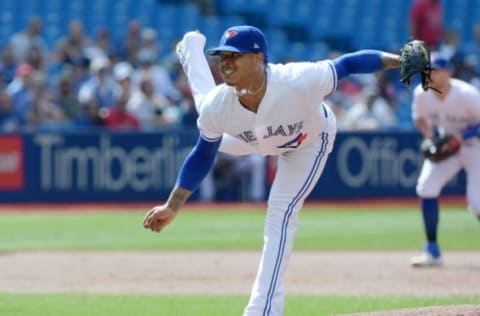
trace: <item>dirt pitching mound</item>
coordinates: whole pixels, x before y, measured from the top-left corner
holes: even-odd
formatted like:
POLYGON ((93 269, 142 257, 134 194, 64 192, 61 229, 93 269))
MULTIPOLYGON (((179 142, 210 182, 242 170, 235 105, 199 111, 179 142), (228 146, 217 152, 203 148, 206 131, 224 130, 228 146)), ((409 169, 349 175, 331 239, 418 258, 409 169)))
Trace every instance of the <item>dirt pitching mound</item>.
MULTIPOLYGON (((140 293, 239 294, 248 295, 254 280, 261 253, 254 251, 192 251, 188 252, 124 251, 52 251, 48 252, 0 252, 0 291, 11 292, 73 292, 96 293, 140 293)), ((411 268, 408 264, 409 257, 417 253, 404 251, 375 252, 315 251, 295 251, 292 255, 286 275, 286 294, 375 296, 380 295, 458 296, 472 295, 480 298, 480 252, 449 252, 444 254, 444 266, 432 269, 411 268)), ((480 316, 480 306, 445 306, 370 313, 348 314, 358 316, 414 316, 480 316)))
POLYGON ((404 309, 398 310, 377 312, 365 313, 343 314, 340 316, 480 316, 480 305, 457 305, 455 306, 440 306, 430 307, 411 309, 404 309))

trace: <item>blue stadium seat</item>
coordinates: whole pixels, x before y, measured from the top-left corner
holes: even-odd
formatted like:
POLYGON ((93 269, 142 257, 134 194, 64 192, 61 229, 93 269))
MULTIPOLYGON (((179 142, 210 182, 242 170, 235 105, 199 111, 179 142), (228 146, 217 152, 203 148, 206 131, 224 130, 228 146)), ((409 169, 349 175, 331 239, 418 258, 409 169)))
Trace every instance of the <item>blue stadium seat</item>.
POLYGON ((268 50, 269 58, 269 62, 281 62, 284 57, 289 51, 289 41, 287 36, 284 31, 278 28, 269 28, 264 30, 265 36, 268 43, 269 51, 268 50))
POLYGON ((0 12, 6 11, 15 10, 19 1, 17 0, 2 0, 4 1, 0 1, 0 12))
POLYGON ((235 15, 243 13, 264 14, 271 8, 269 0, 258 0, 254 1, 248 0, 231 0, 227 1, 221 0, 216 0, 216 6, 219 12, 219 15, 235 15))
POLYGON ((129 7, 130 9, 128 2, 124 1, 119 1, 111 4, 111 12, 108 17, 108 27, 112 36, 112 38, 116 39, 123 38, 128 24, 130 20, 129 7))
POLYGON ((54 50, 56 47, 60 39, 64 34, 64 32, 65 28, 61 28, 57 26, 50 25, 45 28, 44 37, 49 50, 54 50))
POLYGON ((66 4, 66 1, 62 0, 44 0, 42 1, 41 1, 44 7, 51 10, 60 10, 64 8, 66 4))
POLYGON ((308 60, 312 61, 316 61, 323 60, 329 57, 330 48, 328 46, 325 42, 319 41, 315 41, 317 42, 312 42, 308 44, 308 50, 310 53, 308 60))
POLYGON ((232 26, 238 25, 242 25, 246 24, 246 21, 242 16, 238 15, 234 15, 236 16, 231 16, 221 17, 220 20, 223 25, 223 30, 224 30, 232 26))
POLYGON ((153 23, 156 28, 158 32, 166 32, 165 28, 173 28, 179 21, 179 14, 178 7, 174 5, 162 5, 156 7, 155 12, 155 19, 153 23))
POLYGON ((287 51, 289 54, 289 56, 292 60, 297 61, 305 61, 309 60, 310 54, 310 53, 308 45, 304 42, 292 42, 289 44, 289 48, 287 51))
POLYGON ((334 0, 327 0, 322 5, 312 6, 312 17, 307 20, 310 36, 312 40, 322 39, 333 31, 336 27, 339 21, 335 15, 334 8, 334 0))
POLYGON ((457 30, 462 38, 468 37, 471 32, 472 26, 474 22, 472 16, 470 9, 474 7, 474 3, 478 3, 478 1, 462 0, 447 0, 444 5, 445 23, 446 28, 449 28, 457 30))
MULTIPOLYGON (((191 29, 200 28, 208 37, 208 41, 216 45, 219 37, 226 27, 237 24, 255 23, 264 30, 269 40, 272 58, 285 54, 285 45, 288 41, 303 42, 303 44, 295 44, 294 55, 316 58, 325 53, 325 47, 318 43, 318 54, 304 52, 305 47, 312 49, 316 42, 327 38, 344 37, 351 42, 352 48, 357 49, 370 47, 377 48, 388 48, 397 46, 408 40, 408 29, 405 23, 413 0, 394 0, 390 1, 378 0, 299 0, 214 0, 220 15, 215 17, 204 17, 199 6, 189 1, 171 1, 166 5, 157 0, 98 0, 92 1, 70 0, 0 0, 0 36, 10 36, 12 32, 24 29, 31 15, 39 15, 44 18, 45 38, 50 45, 66 31, 70 20, 76 18, 81 19, 88 34, 92 37, 99 26, 106 26, 114 37, 122 36, 130 19, 137 19, 144 25, 154 27, 162 40, 172 39, 191 29)), ((441 0, 444 7, 446 27, 458 30, 463 40, 468 41, 473 38, 473 25, 480 20, 480 0, 441 0)))
POLYGON ((4 10, 0 11, 0 26, 4 27, 8 26, 9 28, 13 28, 15 15, 15 11, 13 10, 4 10))
POLYGON ((246 6, 248 5, 247 0, 232 0, 227 2, 222 0, 217 0, 216 2, 215 0, 215 5, 218 11, 219 15, 225 15, 234 14, 238 13, 239 8, 242 9, 246 6))
POLYGON ((288 30, 288 27, 306 30, 309 28, 310 22, 313 19, 317 19, 318 17, 315 13, 314 7, 310 1, 304 1, 296 2, 288 0, 281 0, 270 6, 266 20, 270 26, 282 27, 286 27, 288 30))
POLYGON ((2 43, 2 47, 5 43, 8 43, 10 37, 16 30, 13 29, 12 24, 9 23, 5 24, 0 22, 0 42, 2 43))
POLYGON ((223 22, 220 18, 216 17, 205 17, 203 21, 202 22, 200 30, 204 33, 207 37, 211 35, 218 37, 224 30, 224 26, 223 22))
POLYGON ((204 33, 207 38, 208 43, 212 46, 217 45, 220 37, 226 29, 232 26, 238 25, 242 25, 246 23, 245 19, 241 16, 226 16, 224 17, 205 17, 201 25, 200 30, 204 33))
POLYGON ((199 28, 201 24, 203 19, 200 8, 196 5, 190 4, 186 4, 180 6, 179 10, 182 17, 178 22, 178 27, 181 33, 199 28))
MULTIPOLYGON (((86 27, 85 23, 89 23, 87 18, 89 13, 88 10, 83 2, 73 1, 71 1, 67 3, 65 13, 65 17, 67 20, 69 24, 71 20, 77 19, 83 22, 84 26, 85 27, 86 27)), ((87 30, 87 28, 84 29, 87 30)))

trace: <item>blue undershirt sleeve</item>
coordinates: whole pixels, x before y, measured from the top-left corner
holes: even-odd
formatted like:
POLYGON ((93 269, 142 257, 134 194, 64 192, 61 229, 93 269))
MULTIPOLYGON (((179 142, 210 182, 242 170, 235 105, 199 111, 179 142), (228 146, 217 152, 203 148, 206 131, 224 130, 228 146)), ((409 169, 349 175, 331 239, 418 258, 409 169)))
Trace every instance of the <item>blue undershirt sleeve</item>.
POLYGON ((462 135, 463 139, 467 139, 471 138, 475 136, 480 137, 480 123, 478 124, 477 124, 468 128, 462 132, 462 135))
POLYGON ((366 73, 372 73, 383 69, 381 56, 383 52, 376 50, 361 50, 354 53, 345 54, 333 60, 333 63, 336 70, 338 79, 341 79, 351 74, 366 73))
POLYGON ((180 170, 177 178, 176 185, 183 188, 191 191, 195 190, 206 176, 212 167, 221 142, 221 138, 217 141, 211 142, 204 140, 200 135, 197 142, 197 143, 185 160, 180 170))

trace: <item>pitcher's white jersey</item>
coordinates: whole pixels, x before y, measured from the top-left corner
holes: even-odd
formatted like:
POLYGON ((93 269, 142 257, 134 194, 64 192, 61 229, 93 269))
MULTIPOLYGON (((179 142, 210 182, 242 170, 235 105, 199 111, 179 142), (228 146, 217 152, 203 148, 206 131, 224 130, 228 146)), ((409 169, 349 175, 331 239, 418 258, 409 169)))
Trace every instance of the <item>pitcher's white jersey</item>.
POLYGON ((234 137, 251 146, 264 155, 277 155, 290 150, 304 148, 315 141, 322 132, 335 133, 336 124, 334 115, 323 101, 329 94, 335 91, 337 83, 336 72, 331 60, 313 63, 307 62, 283 64, 268 64, 267 71, 267 89, 256 114, 241 105, 233 87, 222 84, 210 91, 203 101, 199 118, 197 123, 201 134, 204 139, 213 141, 218 139, 225 133, 234 137))
POLYGON ((412 107, 412 116, 414 120, 422 118, 428 121, 433 126, 439 127, 444 134, 461 134, 463 130, 480 122, 480 93, 475 87, 463 81, 452 78, 450 80, 451 86, 450 90, 443 100, 439 99, 431 89, 424 91, 421 86, 417 86, 414 91, 414 95, 412 107))

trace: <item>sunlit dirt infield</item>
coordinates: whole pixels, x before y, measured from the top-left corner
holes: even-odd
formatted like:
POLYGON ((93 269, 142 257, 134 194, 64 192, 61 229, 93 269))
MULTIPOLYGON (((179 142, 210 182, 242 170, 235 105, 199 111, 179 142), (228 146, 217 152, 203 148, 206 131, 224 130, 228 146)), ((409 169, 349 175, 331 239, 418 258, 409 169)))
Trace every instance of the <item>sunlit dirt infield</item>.
MULTIPOLYGON (((0 252, 0 291, 15 292, 76 292, 99 293, 157 293, 248 294, 255 275, 260 253, 243 251, 227 252, 119 252, 89 251, 71 252, 56 251, 52 252, 0 252)), ((446 252, 443 267, 428 269, 411 268, 408 264, 408 258, 416 253, 406 252, 303 252, 295 251, 291 258, 287 274, 287 294, 336 295, 417 295, 422 296, 471 295, 480 297, 480 252, 446 252)), ((366 315, 441 315, 480 315, 480 306, 452 306, 423 309, 394 311, 366 315)))

